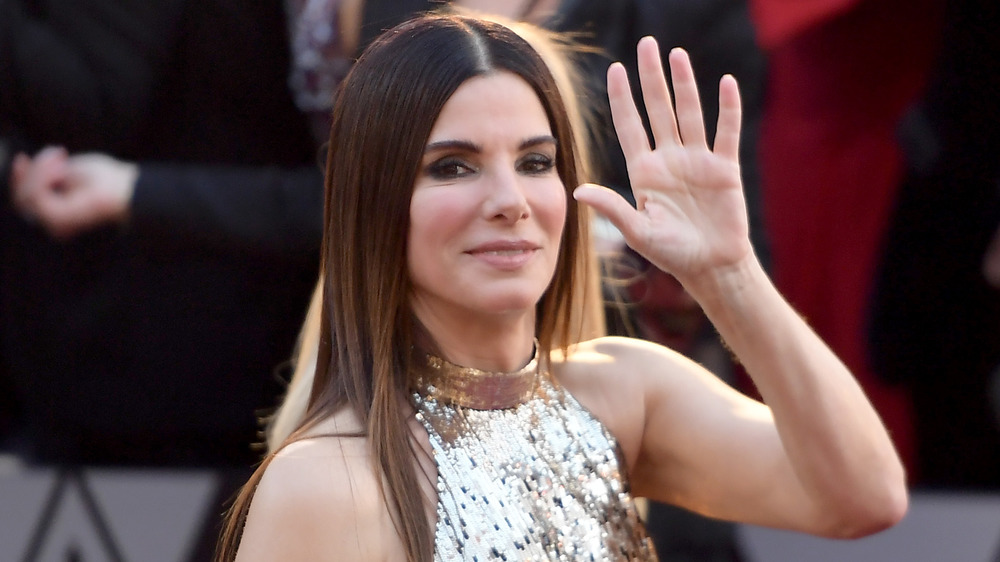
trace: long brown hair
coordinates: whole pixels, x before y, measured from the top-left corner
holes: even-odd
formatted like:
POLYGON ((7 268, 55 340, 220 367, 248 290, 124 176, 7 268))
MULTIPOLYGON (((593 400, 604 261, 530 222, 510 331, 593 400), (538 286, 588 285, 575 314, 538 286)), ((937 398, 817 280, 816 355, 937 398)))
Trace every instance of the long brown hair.
MULTIPOLYGON (((521 37, 502 25, 459 15, 424 15, 385 32, 365 50, 340 87, 334 109, 326 174, 325 226, 322 250, 322 302, 318 356, 306 420, 294 437, 342 408, 351 408, 366 431, 383 497, 411 562, 431 560, 434 540, 419 487, 415 447, 400 403, 406 399, 413 324, 408 300, 411 283, 405 269, 410 199, 424 149, 434 123, 447 100, 467 79, 499 71, 512 72, 531 86, 542 103, 559 146, 556 169, 567 190, 568 216, 553 280, 537 306, 536 335, 543 350, 565 347, 577 339, 571 332, 570 311, 574 302, 573 287, 580 256, 587 251, 587 223, 569 192, 579 184, 571 123, 554 81, 542 59, 521 37)), ((239 494, 227 516, 217 558, 228 561, 234 558, 253 492, 269 459, 265 460, 239 494)))

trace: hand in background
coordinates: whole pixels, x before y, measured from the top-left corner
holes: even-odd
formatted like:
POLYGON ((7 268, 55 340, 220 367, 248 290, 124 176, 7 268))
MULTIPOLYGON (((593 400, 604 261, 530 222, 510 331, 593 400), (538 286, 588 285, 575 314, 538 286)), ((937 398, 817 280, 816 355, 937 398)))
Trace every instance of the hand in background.
POLYGON ((11 188, 15 205, 27 219, 38 221, 54 239, 67 239, 101 226, 122 222, 127 218, 129 207, 138 173, 138 166, 132 163, 122 162, 104 154, 88 153, 71 156, 61 147, 47 147, 32 157, 22 154, 16 156, 12 165, 11 188))

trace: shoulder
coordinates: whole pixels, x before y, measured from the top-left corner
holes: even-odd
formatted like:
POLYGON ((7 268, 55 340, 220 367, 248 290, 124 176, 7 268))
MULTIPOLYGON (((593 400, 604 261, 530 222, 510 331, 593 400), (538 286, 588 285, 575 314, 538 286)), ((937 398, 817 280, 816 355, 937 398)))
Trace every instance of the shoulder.
POLYGON ((627 460, 634 461, 640 449, 651 397, 655 394, 657 385, 669 384, 668 380, 681 376, 688 367, 688 360, 676 352, 657 344, 640 339, 620 337, 603 337, 576 344, 565 355, 558 351, 552 352, 551 367, 553 377, 563 386, 612 433, 622 447, 627 460))
POLYGON ((381 497, 376 476, 371 463, 368 442, 362 437, 325 436, 317 434, 288 445, 275 454, 266 467, 252 499, 237 560, 241 562, 260 560, 287 559, 315 561, 344 559, 369 560, 382 559, 384 534, 392 532, 392 524, 381 497))
POLYGON ((568 354, 560 359, 572 362, 597 362, 605 364, 610 360, 618 362, 634 363, 653 359, 660 360, 682 356, 676 352, 659 344, 643 339, 619 336, 604 336, 581 342, 571 347, 568 354))
POLYGON ((635 338, 608 336, 594 339, 576 344, 564 355, 558 350, 553 352, 551 361, 553 373, 558 381, 574 391, 586 392, 592 388, 603 390, 622 386, 641 385, 646 377, 661 377, 682 373, 689 365, 690 361, 679 353, 656 343, 635 338))

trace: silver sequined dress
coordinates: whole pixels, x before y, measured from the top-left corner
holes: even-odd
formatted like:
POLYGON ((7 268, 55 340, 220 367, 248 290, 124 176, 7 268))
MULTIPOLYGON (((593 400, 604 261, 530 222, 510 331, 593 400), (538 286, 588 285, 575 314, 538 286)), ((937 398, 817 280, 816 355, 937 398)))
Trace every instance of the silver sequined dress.
POLYGON ((430 367, 411 394, 417 416, 428 432, 437 468, 437 522, 435 532, 435 560, 441 562, 466 561, 595 561, 656 560, 655 550, 646 534, 629 491, 616 441, 607 429, 544 372, 539 373, 535 359, 526 367, 532 374, 526 386, 513 394, 502 395, 511 386, 508 380, 483 381, 482 378, 519 376, 463 369, 429 356, 430 367), (484 388, 500 395, 483 401, 455 399, 456 394, 439 392, 440 387, 453 382, 445 380, 439 368, 444 364, 474 375, 464 379, 458 396, 482 397, 484 388))

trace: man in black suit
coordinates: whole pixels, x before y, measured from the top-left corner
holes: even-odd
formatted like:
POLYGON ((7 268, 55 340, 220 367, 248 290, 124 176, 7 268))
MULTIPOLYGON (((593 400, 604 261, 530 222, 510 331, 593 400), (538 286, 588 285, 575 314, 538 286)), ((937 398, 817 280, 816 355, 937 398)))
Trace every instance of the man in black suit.
MULTIPOLYGON (((287 89, 288 44, 283 3, 278 0, 120 1, 0 1, 0 201, 0 386, 7 385, 20 415, 8 421, 7 446, 37 463, 248 467, 257 459, 255 411, 274 405, 280 390, 273 373, 290 354, 316 276, 322 216, 322 181, 313 140, 287 89), (7 182, 15 153, 33 154, 45 145, 63 145, 70 155, 98 151, 135 165, 131 195, 122 222, 92 223, 54 240, 31 213, 13 205, 7 182)), ((75 187, 57 182, 48 195, 67 196, 75 187)))

